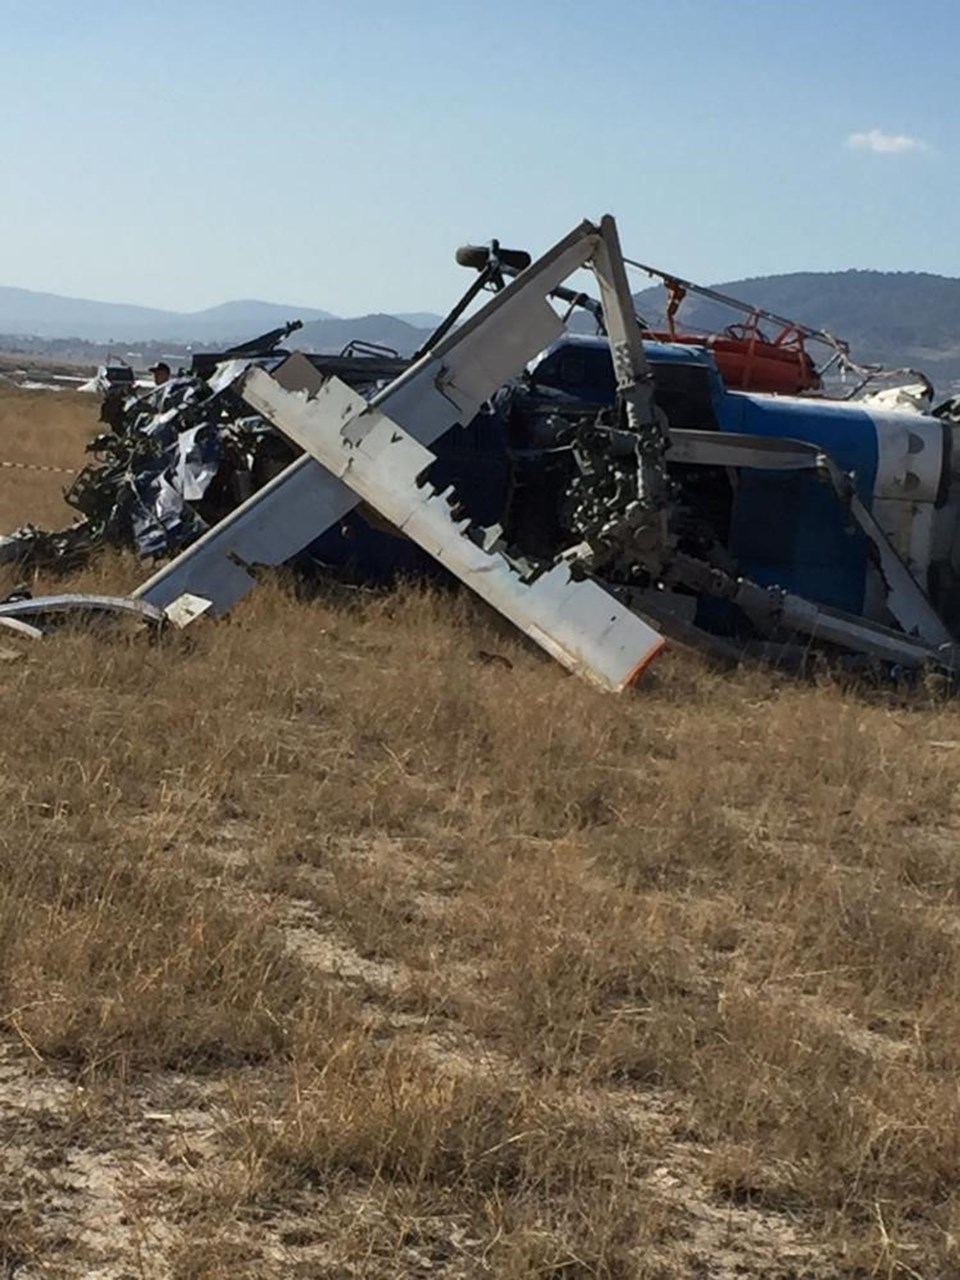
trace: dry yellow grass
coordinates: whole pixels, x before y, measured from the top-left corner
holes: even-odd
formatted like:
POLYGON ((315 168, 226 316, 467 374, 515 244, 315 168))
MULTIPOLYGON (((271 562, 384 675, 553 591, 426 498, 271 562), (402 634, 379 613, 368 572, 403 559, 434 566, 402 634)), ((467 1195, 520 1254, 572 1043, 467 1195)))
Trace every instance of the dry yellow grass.
MULTIPOLYGON (((74 469, 82 468, 90 459, 84 452, 85 445, 99 431, 97 397, 73 392, 25 391, 0 381, 0 463, 17 463, 74 469)), ((6 533, 25 523, 56 529, 68 526, 77 515, 63 502, 62 493, 72 479, 70 475, 0 466, 0 533, 6 533)))
MULTIPOLYGON (((304 599, 270 581, 228 619, 155 644, 140 634, 63 632, 3 667, 0 865, 0 1258, 31 1276, 244 1276, 947 1277, 960 1275, 960 866, 956 851, 960 718, 934 691, 904 697, 826 683, 801 687, 759 670, 721 676, 681 652, 667 654, 633 696, 599 696, 524 645, 468 599, 415 590, 304 599)), ((111 560, 87 576, 128 585, 137 566, 111 560)))

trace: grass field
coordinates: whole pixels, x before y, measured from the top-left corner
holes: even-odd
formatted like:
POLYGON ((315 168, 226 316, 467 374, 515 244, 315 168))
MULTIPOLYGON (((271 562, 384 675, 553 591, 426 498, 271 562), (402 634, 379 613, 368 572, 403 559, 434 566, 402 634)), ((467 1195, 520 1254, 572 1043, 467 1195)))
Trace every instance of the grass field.
MULTIPOLYGON (((0 665, 4 740, 0 800, 0 1261, 21 1280, 37 1277, 600 1277, 960 1277, 960 862, 957 853, 960 718, 934 689, 905 696, 827 684, 799 686, 762 670, 723 675, 676 649, 662 657, 637 691, 619 699, 591 692, 468 600, 416 590, 301 599, 281 581, 267 582, 229 618, 155 643, 135 631, 50 637, 0 665)), ((84 398, 0 391, 0 457, 74 465, 96 414, 84 398)), ((4 520, 55 523, 56 475, 34 489, 14 473, 1 477, 4 520)), ((143 574, 135 564, 110 558, 83 578, 123 588, 143 574)))
POLYGON ((90 459, 84 453, 84 446, 100 429, 97 397, 72 391, 58 392, 21 390, 0 381, 0 534, 8 533, 25 522, 56 529, 68 526, 77 515, 63 502, 62 493, 73 477, 65 472, 21 469, 17 464, 71 469, 82 468, 90 459))

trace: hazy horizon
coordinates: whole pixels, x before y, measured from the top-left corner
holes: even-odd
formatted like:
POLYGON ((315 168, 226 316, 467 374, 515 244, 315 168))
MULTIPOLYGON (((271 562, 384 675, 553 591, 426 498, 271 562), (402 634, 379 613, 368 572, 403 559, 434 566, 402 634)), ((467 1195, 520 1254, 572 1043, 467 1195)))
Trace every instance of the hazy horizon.
POLYGON ((28 8, 1 0, 0 92, 5 145, 0 281, 11 287, 188 312, 236 299, 291 299, 341 315, 445 309, 465 284, 452 256, 458 244, 492 238, 539 253, 586 216, 615 213, 628 254, 703 281, 850 268, 926 271, 960 277, 960 249, 952 221, 960 190, 956 155, 960 125, 944 104, 960 17, 947 0, 931 0, 922 10, 882 10, 861 0, 842 6, 814 0, 789 19, 774 7, 722 7, 700 0, 613 1, 592 18, 570 0, 531 0, 521 8, 497 0, 480 7, 416 0, 403 8, 378 0, 354 9, 320 0, 290 0, 281 14, 247 0, 225 9, 177 0, 131 8, 96 0, 80 8, 59 0, 38 0, 28 8))

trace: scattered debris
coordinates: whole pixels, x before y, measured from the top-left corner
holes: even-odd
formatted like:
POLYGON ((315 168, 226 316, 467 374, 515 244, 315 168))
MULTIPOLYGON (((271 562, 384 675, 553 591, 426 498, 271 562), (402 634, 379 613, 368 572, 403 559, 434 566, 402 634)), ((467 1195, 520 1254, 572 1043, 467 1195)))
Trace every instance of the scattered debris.
POLYGON ((960 476, 950 461, 960 414, 955 400, 933 409, 932 386, 914 373, 908 385, 874 392, 878 371, 857 366, 837 338, 756 309, 722 336, 678 333, 676 315, 684 295, 700 287, 661 272, 669 293, 666 329, 654 331, 635 316, 615 225, 607 218, 580 226, 537 261, 498 245, 461 249, 457 259, 478 271, 477 279, 412 363, 378 349, 349 349, 338 357, 290 355, 279 347, 294 325, 227 352, 199 357, 193 370, 143 394, 106 393, 103 415, 111 429, 90 445, 97 461, 78 476, 65 496, 84 519, 52 535, 27 527, 0 541, 0 559, 72 567, 104 543, 133 547, 147 560, 172 556, 134 594, 153 621, 223 615, 254 585, 254 569, 308 555, 314 564, 378 575, 436 564, 470 586, 572 669, 610 689, 624 688, 663 646, 663 635, 715 649, 791 661, 811 646, 889 671, 931 668, 953 675, 960 664, 960 476), (840 369, 857 374, 856 399, 827 394, 828 377, 840 369), (563 282, 583 267, 593 270, 600 298, 572 290, 563 282), (597 336, 571 332, 566 323, 575 312, 593 319, 597 336), (495 296, 466 320, 466 309, 485 289, 495 296), (818 367, 809 351, 818 342, 828 354, 818 367))
POLYGON ((60 615, 74 617, 80 615, 93 616, 100 615, 129 616, 155 627, 160 627, 173 619, 165 613, 142 601, 130 598, 104 595, 70 593, 38 597, 17 593, 0 604, 0 626, 16 630, 18 634, 40 636, 43 628, 30 625, 26 620, 32 618, 42 623, 60 615))
POLYGON ((497 666, 507 670, 513 670, 513 663, 505 655, 493 653, 480 649, 477 649, 474 655, 482 664, 492 666, 497 666))
MULTIPOLYGON (((294 322, 226 352, 197 354, 190 371, 151 388, 130 390, 131 381, 105 382, 100 418, 109 428, 86 447, 95 460, 83 469, 65 492, 65 500, 82 518, 66 529, 50 532, 28 525, 0 539, 0 561, 67 572, 84 564, 97 549, 107 546, 134 550, 146 560, 170 555, 193 542, 291 461, 296 452, 235 394, 234 384, 253 362, 276 366, 288 353, 277 346, 301 325, 294 322)), ((349 349, 342 357, 311 357, 321 367, 330 367, 360 389, 392 376, 409 363, 378 351, 349 349)))
POLYGON ((39 628, 15 616, 0 616, 0 628, 23 638, 34 639, 40 639, 43 633, 39 628))
POLYGON ((130 364, 123 359, 108 357, 104 364, 100 365, 94 378, 82 385, 79 390, 98 393, 104 398, 129 394, 135 391, 138 384, 134 370, 130 364))

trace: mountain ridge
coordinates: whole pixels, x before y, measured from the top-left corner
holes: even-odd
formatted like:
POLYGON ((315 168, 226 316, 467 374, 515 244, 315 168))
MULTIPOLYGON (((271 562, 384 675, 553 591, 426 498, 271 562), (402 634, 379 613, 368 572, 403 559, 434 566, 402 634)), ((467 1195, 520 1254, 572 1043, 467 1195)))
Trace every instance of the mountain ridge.
POLYGON ((142 340, 202 342, 227 342, 250 337, 253 333, 275 327, 297 318, 312 321, 334 318, 329 311, 257 300, 232 300, 194 312, 176 311, 124 303, 106 302, 0 285, 0 331, 39 337, 59 338, 72 337, 90 341, 135 341, 142 340))
POLYGON ((297 348, 322 353, 336 353, 353 340, 391 348, 403 356, 410 356, 422 346, 436 326, 418 327, 398 317, 384 313, 372 313, 364 316, 318 320, 304 324, 303 329, 291 336, 286 345, 297 348))
MULTIPOLYGON (((960 278, 930 273, 851 268, 833 272, 795 272, 748 277, 709 286, 815 328, 822 328, 849 343, 854 358, 862 362, 923 368, 938 385, 960 380, 960 278)), ((409 356, 421 346, 440 318, 429 312, 373 313, 344 318, 323 310, 249 299, 232 300, 195 312, 177 312, 122 303, 103 303, 4 286, 0 288, 0 333, 50 339, 75 338, 87 341, 130 345, 150 341, 223 347, 299 318, 305 325, 290 341, 293 346, 320 351, 337 351, 352 339, 387 346, 409 356)), ((739 318, 710 300, 689 293, 677 316, 682 327, 708 331, 720 329, 739 318)), ((662 285, 653 285, 633 295, 640 313, 657 328, 662 324, 666 296, 662 285)))
MULTIPOLYGON (((887 272, 853 268, 835 272, 795 272, 747 278, 715 284, 711 288, 828 333, 849 344, 853 358, 862 363, 877 363, 892 367, 921 366, 938 385, 960 379, 960 279, 927 272, 887 272)), ((711 332, 738 320, 723 305, 690 293, 677 312, 677 325, 711 332)), ((633 295, 639 313, 656 327, 663 322, 666 293, 662 286, 656 284, 633 295)))

